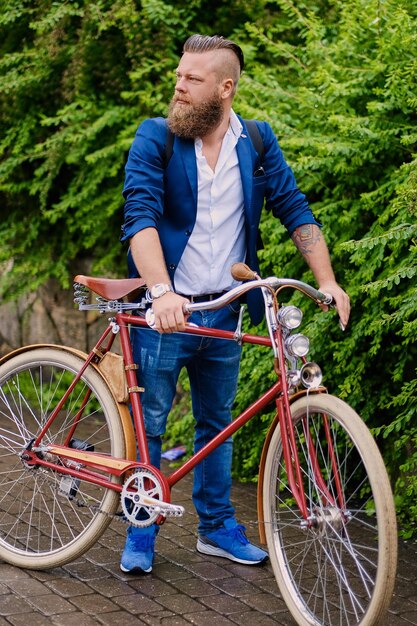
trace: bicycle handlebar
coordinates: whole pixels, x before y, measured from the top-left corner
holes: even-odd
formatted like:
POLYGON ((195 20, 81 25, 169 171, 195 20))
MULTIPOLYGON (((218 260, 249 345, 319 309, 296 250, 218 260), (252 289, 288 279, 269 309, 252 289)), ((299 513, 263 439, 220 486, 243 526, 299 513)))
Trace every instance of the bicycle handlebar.
POLYGON ((300 291, 316 302, 317 304, 330 306, 334 305, 334 298, 327 294, 321 292, 304 282, 293 279, 282 279, 275 277, 267 277, 269 278, 249 281, 232 289, 225 294, 214 300, 196 303, 188 303, 184 304, 184 311, 187 313, 204 310, 215 310, 228 304, 252 289, 257 288, 270 288, 274 290, 289 287, 300 291))

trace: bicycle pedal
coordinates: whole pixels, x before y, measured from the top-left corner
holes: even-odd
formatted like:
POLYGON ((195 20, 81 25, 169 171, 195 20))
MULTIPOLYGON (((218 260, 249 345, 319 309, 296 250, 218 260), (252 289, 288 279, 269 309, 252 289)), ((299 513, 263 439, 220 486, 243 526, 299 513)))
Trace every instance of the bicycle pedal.
POLYGON ((167 517, 179 517, 183 515, 186 509, 180 505, 177 505, 158 500, 144 494, 139 494, 138 502, 143 506, 147 508, 153 512, 160 514, 167 517))
POLYGON ((62 495, 70 500, 72 500, 76 496, 80 484, 80 480, 69 475, 66 475, 61 478, 58 490, 60 495, 62 495))

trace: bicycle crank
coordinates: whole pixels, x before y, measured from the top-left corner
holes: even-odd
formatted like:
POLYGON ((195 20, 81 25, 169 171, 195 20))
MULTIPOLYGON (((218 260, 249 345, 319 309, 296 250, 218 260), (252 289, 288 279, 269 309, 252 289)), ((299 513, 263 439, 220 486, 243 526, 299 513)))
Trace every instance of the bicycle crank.
POLYGON ((146 527, 152 525, 161 514, 164 517, 173 516, 178 517, 183 515, 185 511, 184 507, 167 502, 163 500, 163 488, 158 478, 150 470, 144 469, 139 469, 127 478, 123 486, 121 494, 121 501, 122 509, 127 521, 132 525, 139 527, 146 527))

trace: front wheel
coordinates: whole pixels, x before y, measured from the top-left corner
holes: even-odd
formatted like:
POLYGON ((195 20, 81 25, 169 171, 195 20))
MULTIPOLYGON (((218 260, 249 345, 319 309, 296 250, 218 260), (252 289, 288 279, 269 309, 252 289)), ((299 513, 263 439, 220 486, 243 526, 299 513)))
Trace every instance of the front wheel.
POLYGON ((390 603, 395 578, 397 554, 397 537, 395 512, 390 485, 385 467, 377 446, 363 421, 346 403, 335 397, 323 394, 306 396, 294 402, 291 408, 297 451, 300 463, 307 506, 310 519, 306 522, 297 507, 288 484, 283 453, 281 431, 278 425, 272 435, 266 458, 263 495, 265 531, 271 562, 278 585, 285 602, 299 626, 377 626, 390 603), (336 486, 339 481, 341 487, 338 492, 336 486))
MULTIPOLYGON (((25 465, 23 452, 37 436, 84 363, 82 358, 62 348, 56 347, 41 347, 16 354, 0 366, 0 558, 20 567, 40 569, 61 566, 83 554, 105 530, 118 506, 119 494, 111 489, 67 476, 41 466, 25 465)), ((88 367, 43 438, 43 443, 66 445, 85 450, 124 458, 124 439, 116 404, 106 384, 93 367, 88 367)), ((112 478, 103 472, 103 479, 112 478)))

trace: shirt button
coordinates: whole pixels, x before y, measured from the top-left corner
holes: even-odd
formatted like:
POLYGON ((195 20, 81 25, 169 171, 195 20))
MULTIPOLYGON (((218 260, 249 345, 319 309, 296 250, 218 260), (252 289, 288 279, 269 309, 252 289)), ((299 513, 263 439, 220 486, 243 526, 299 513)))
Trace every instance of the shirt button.
POLYGON ((174 270, 176 267, 176 265, 174 264, 170 264, 169 267, 170 270, 174 270))
POLYGON ((187 229, 185 232, 186 235, 189 236, 191 235, 191 230, 187 229))

